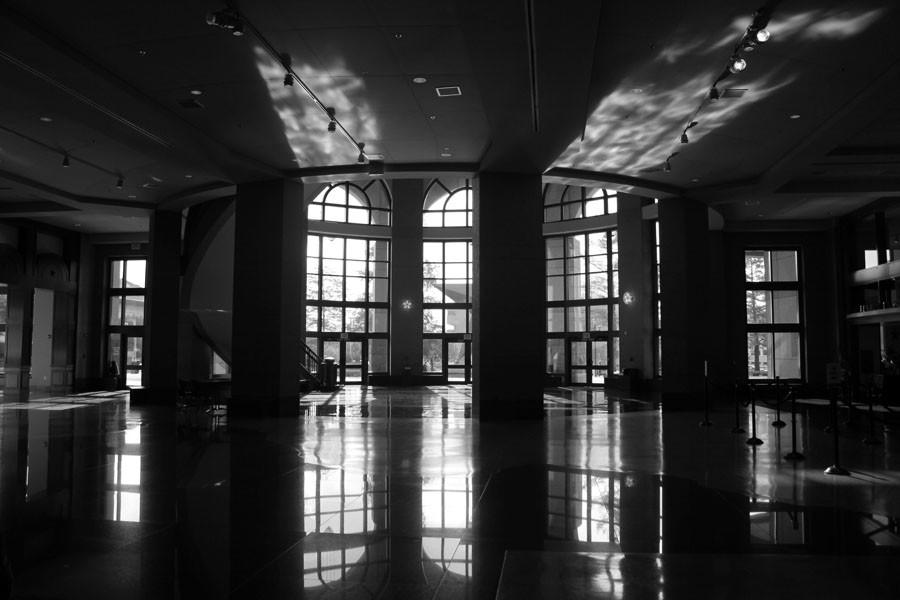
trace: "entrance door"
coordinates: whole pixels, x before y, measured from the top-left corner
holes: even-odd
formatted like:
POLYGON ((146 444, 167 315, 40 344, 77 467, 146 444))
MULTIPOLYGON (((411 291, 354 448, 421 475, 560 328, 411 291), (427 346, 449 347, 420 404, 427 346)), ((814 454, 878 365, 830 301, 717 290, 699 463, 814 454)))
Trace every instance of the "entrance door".
POLYGON ((134 387, 142 385, 142 347, 143 337, 119 333, 110 333, 107 342, 107 366, 115 364, 115 375, 119 377, 119 384, 128 387, 134 387))
POLYGON ((445 352, 446 359, 447 379, 448 383, 466 383, 471 381, 471 342, 467 341, 453 341, 447 340, 445 352))
POLYGON ((338 366, 337 381, 342 384, 360 384, 366 381, 368 373, 368 350, 367 339, 351 339, 322 339, 322 347, 319 353, 322 360, 329 357, 333 358, 338 366))
POLYGON ((570 340, 570 358, 569 383, 576 385, 603 385, 608 372, 608 339, 595 339, 591 340, 570 340))

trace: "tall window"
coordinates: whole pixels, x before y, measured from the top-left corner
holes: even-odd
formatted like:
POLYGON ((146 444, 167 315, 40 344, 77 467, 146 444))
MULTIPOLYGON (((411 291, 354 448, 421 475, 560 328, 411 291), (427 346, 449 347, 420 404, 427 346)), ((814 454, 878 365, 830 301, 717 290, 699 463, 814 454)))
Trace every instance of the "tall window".
POLYGON ((107 372, 113 371, 120 377, 124 376, 125 386, 141 386, 142 362, 142 345, 144 330, 145 283, 147 262, 145 258, 110 259, 109 268, 107 315, 107 372))
POLYGON ((575 384, 603 384, 607 375, 619 371, 618 258, 617 231, 610 230, 546 238, 547 362, 547 373, 567 375, 569 382, 575 384))
POLYGON ((340 366, 339 376, 342 383, 361 383, 367 374, 388 372, 389 310, 389 275, 390 241, 381 239, 368 239, 310 234, 307 243, 306 320, 307 344, 321 356, 334 358, 340 366))
POLYGON ((386 226, 390 225, 390 195, 383 180, 378 179, 362 185, 346 182, 332 184, 323 189, 310 204, 307 211, 309 220, 386 226))
POLYGON ((463 179, 453 182, 434 179, 426 189, 423 210, 423 227, 472 227, 472 189, 468 179, 463 179))
POLYGON ((2 379, 5 373, 7 337, 8 309, 8 286, 5 284, 0 284, 0 383, 2 383, 2 379))
POLYGON ((615 214, 617 210, 617 193, 613 190, 609 190, 599 187, 595 188, 548 183, 544 187, 543 195, 544 213, 544 222, 550 222, 563 221, 610 214, 615 214))
POLYGON ((799 278, 798 255, 797 250, 772 250, 752 249, 745 251, 745 288, 748 366, 748 377, 752 379, 798 379, 802 377, 802 346, 803 333, 801 315, 801 283, 799 278))
POLYGON ((662 351, 661 308, 662 298, 661 289, 660 260, 660 236, 659 219, 652 220, 652 227, 655 256, 653 266, 652 281, 653 289, 653 349, 654 371, 656 377, 662 376, 662 351))
POLYGON ((425 241, 423 245, 423 373, 445 374, 450 382, 471 382, 471 354, 472 262, 472 243, 468 241, 425 241))

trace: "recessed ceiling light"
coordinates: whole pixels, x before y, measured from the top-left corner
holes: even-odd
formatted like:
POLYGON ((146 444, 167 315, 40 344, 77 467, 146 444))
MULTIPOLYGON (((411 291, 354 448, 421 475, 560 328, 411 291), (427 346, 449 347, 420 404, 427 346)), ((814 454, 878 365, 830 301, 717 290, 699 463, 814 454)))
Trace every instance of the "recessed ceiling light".
POLYGON ((190 94, 195 96, 199 96, 203 94, 203 91, 199 89, 191 89, 190 92, 190 94))
POLYGON ((422 84, 427 82, 426 78, 421 76, 417 76, 412 79, 413 82, 417 84, 422 84))
POLYGON ((792 114, 788 117, 791 119, 795 119, 793 120, 799 119, 801 115, 799 114, 792 114))
POLYGON ((138 53, 140 56, 146 56, 148 53, 149 52, 145 49, 140 49, 139 48, 138 53))
POLYGON ((643 93, 645 91, 641 88, 632 88, 631 91, 632 93, 639 94, 643 93))
POLYGON ((696 178, 692 178, 691 181, 693 183, 698 183, 700 180, 700 178, 694 177, 696 178))
POLYGON ((187 179, 190 179, 194 176, 191 174, 186 174, 184 177, 187 179))
POLYGON ((446 158, 452 157, 452 153, 448 152, 442 152, 440 155, 441 157, 446 158))
POLYGON ((48 116, 43 116, 39 117, 39 120, 46 123, 49 123, 53 121, 53 118, 48 116))
POLYGON ((136 195, 132 195, 134 194, 126 196, 130 199, 136 199, 136 195))
POLYGON ((403 33, 401 32, 397 32, 395 33, 394 34, 394 38, 398 40, 403 38, 403 33))
POLYGON ((436 115, 429 115, 429 119, 432 120, 436 120, 436 115))
POLYGON ((77 228, 80 227, 81 227, 81 223, 74 223, 73 226, 77 228))

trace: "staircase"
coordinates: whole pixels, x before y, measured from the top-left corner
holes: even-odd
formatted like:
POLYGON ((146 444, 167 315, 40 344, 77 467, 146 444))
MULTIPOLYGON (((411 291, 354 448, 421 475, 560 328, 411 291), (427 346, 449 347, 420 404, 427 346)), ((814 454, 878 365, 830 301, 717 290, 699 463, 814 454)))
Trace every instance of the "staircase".
POLYGON ((317 390, 322 388, 322 382, 318 375, 321 359, 306 343, 301 341, 302 350, 301 363, 301 388, 304 389, 308 387, 311 390, 317 390))

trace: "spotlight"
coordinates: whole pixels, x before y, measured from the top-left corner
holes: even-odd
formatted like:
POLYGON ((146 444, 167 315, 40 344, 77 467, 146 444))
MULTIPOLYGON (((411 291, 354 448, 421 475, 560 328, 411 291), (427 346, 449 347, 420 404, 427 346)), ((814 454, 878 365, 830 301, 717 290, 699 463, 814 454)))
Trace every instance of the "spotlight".
POLYGON ((67 168, 70 166, 70 159, 68 154, 66 153, 64 156, 62 163, 62 167, 67 168))
POLYGON ((361 143, 358 143, 359 152, 358 159, 357 159, 359 163, 365 163, 366 158, 364 152, 365 143, 359 142, 361 143))
POLYGON ((755 32, 754 36, 757 43, 761 44, 767 42, 771 36, 770 32, 766 29, 760 29, 755 32))
POLYGON ((718 89, 714 86, 710 89, 709 94, 709 98, 711 101, 715 101, 719 99, 720 95, 718 89))
POLYGON ((207 25, 214 26, 230 31, 235 36, 239 36, 243 35, 243 23, 239 15, 236 10, 230 8, 226 8, 218 11, 207 13, 206 19, 207 25))
POLYGON ((686 132, 683 132, 680 140, 682 144, 687 144, 689 141, 688 137, 686 132))
POLYGON ((747 62, 743 58, 737 57, 733 57, 730 63, 728 68, 731 73, 734 74, 741 72, 745 70, 747 66, 747 62))
POLYGON ((293 76, 289 73, 285 73, 283 82, 284 86, 293 86, 293 76))
POLYGON ((116 183, 116 188, 121 190, 123 188, 124 182, 122 177, 120 176, 119 176, 116 183))

